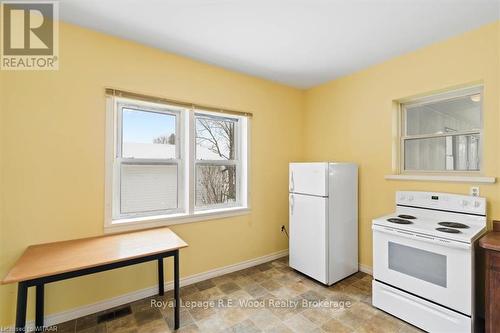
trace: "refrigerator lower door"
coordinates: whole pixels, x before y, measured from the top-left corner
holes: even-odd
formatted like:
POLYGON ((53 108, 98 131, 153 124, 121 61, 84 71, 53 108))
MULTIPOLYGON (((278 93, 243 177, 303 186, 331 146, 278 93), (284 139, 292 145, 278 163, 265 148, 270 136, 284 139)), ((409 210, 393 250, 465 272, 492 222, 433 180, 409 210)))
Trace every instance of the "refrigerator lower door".
POLYGON ((325 284, 327 283, 327 250, 326 246, 327 224, 327 210, 328 198, 295 194, 290 194, 289 212, 290 218, 289 263, 291 267, 325 284))

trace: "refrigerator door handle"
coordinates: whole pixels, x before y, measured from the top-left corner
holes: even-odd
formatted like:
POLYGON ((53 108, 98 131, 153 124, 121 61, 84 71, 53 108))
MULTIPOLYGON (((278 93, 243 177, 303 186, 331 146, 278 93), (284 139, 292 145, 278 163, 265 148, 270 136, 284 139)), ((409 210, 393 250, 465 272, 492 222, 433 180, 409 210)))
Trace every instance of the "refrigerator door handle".
POLYGON ((293 215, 294 207, 294 198, 293 194, 290 194, 290 214, 293 215))
POLYGON ((291 172, 291 176, 290 185, 291 183, 290 188, 290 192, 293 192, 294 190, 294 174, 292 170, 291 172))

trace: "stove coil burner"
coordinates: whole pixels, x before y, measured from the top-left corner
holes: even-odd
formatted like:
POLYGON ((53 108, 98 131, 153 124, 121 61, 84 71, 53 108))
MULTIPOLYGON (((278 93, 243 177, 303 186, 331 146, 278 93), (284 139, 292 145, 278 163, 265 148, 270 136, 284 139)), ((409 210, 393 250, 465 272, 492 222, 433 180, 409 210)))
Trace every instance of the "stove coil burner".
POLYGON ((416 217, 415 216, 402 214, 403 215, 398 215, 399 218, 409 220, 416 219, 416 217))
POLYGON ((389 222, 399 224, 411 224, 414 223, 410 221, 405 219, 399 218, 390 218, 386 220, 389 222))
POLYGON ((435 229, 438 231, 448 233, 461 233, 460 230, 455 229, 451 228, 443 227, 439 227, 435 229))
POLYGON ((453 222, 439 222, 438 224, 445 227, 452 228, 465 229, 469 228, 469 226, 461 223, 453 222))

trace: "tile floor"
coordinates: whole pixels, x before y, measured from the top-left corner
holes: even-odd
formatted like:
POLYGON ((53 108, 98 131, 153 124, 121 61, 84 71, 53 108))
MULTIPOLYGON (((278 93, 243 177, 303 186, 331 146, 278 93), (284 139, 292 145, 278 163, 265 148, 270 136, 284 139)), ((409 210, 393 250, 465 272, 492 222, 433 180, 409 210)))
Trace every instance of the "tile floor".
MULTIPOLYGON (((181 288, 181 297, 183 304, 181 311, 181 328, 176 332, 239 332, 243 333, 260 332, 340 332, 399 332, 418 332, 419 330, 371 306, 371 276, 360 272, 330 287, 326 287, 288 268, 287 258, 282 258, 271 262, 181 288)), ((130 303, 131 313, 112 320, 99 323, 97 319, 102 313, 87 316, 58 325, 57 332, 62 333, 72 332, 87 333, 141 333, 172 332, 173 312, 171 307, 172 291, 162 297, 158 296, 130 303)))

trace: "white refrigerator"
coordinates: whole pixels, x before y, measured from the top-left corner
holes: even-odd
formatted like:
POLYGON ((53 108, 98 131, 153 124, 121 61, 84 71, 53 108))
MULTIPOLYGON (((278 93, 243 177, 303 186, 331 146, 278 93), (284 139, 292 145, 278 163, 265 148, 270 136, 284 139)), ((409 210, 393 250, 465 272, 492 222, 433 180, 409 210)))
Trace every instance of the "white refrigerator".
POLYGON ((314 163, 290 163, 289 171, 289 265, 296 270, 326 285, 330 285, 358 271, 358 168, 356 164, 349 163, 316 162, 314 163))

